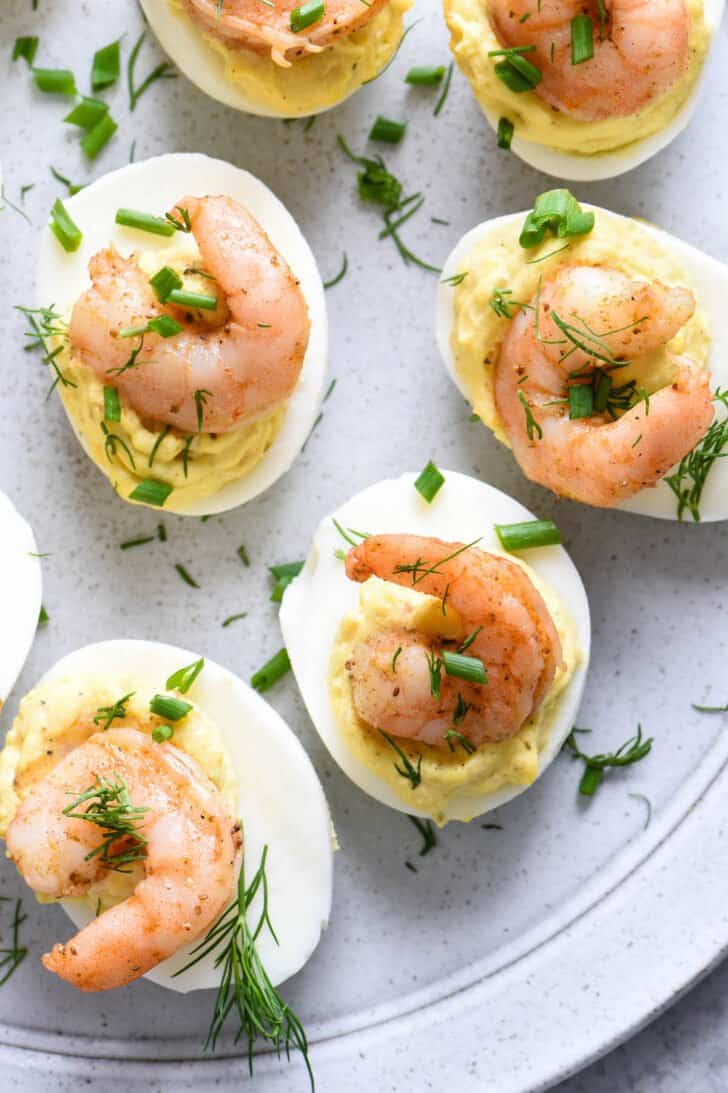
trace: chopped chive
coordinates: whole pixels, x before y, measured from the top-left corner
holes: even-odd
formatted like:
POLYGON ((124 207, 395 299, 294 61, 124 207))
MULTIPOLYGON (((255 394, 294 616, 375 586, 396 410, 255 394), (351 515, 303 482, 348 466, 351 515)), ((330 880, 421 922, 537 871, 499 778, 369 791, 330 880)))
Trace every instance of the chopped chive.
POLYGON ((569 409, 569 418, 573 420, 591 417, 593 413, 594 390, 591 384, 575 384, 568 387, 569 409))
POLYGON ((104 409, 104 421, 119 422, 121 418, 121 412, 119 394, 117 388, 105 385, 103 389, 104 409))
POLYGON ((129 496, 129 499, 141 503, 158 507, 163 507, 173 490, 172 486, 164 482, 152 479, 142 479, 129 496))
POLYGON ((194 580, 186 569, 181 563, 177 563, 174 567, 177 572, 186 584, 194 588, 199 589, 199 584, 194 580))
POLYGON ((498 78, 513 92, 519 94, 533 90, 542 81, 542 72, 522 54, 535 51, 535 46, 525 46, 489 51, 488 56, 495 58, 504 58, 495 64, 495 72, 498 78))
POLYGON ((13 63, 19 58, 23 58, 31 68, 38 49, 39 39, 37 36, 23 36, 16 39, 13 47, 12 58, 13 63))
POLYGON ((146 536, 126 541, 120 544, 120 549, 124 551, 134 548, 141 545, 145 545, 151 542, 155 541, 155 536, 146 536))
POLYGON ((163 266, 150 280, 150 284, 160 302, 166 302, 171 291, 182 288, 183 283, 182 279, 175 270, 168 266, 163 266))
POLYGON ((77 250, 82 240, 82 233, 67 211, 59 197, 54 203, 51 210, 50 228, 66 252, 71 253, 77 250))
POLYGON ((199 659, 175 671, 167 680, 165 686, 167 690, 177 690, 181 693, 186 694, 202 671, 205 665, 204 657, 199 659))
POLYGON ((319 21, 323 18, 325 7, 323 0, 308 0, 308 2, 300 6, 293 9, 290 14, 290 28, 295 33, 299 33, 311 25, 319 21))
POLYGON ((463 281, 467 278, 469 271, 462 271, 460 272, 445 278, 441 279, 440 283, 444 285, 448 285, 452 287, 456 287, 463 283, 463 281))
POLYGON ((247 617, 247 612, 242 612, 230 616, 222 622, 222 626, 225 628, 229 626, 233 623, 239 620, 247 617))
POLYGON ((112 86, 118 79, 120 74, 120 40, 117 40, 98 50, 94 55, 92 64, 91 79, 92 91, 97 92, 112 86))
POLYGON ((244 544, 239 546, 237 553, 238 556, 244 565, 244 566, 249 567, 251 563, 246 546, 244 544))
POLYGON ((613 383, 612 377, 607 372, 594 370, 594 412, 598 413, 602 413, 606 411, 613 383))
POLYGON ((437 66, 415 66, 408 71, 405 77, 405 82, 413 86, 418 86, 431 87, 439 85, 443 78, 446 70, 444 65, 437 66))
POLYGON ((514 131, 514 124, 506 117, 501 117, 498 122, 497 135, 497 147, 504 150, 510 150, 514 131))
POLYGON ((75 96, 77 93, 74 75, 70 70, 62 69, 49 69, 33 67, 32 71, 35 83, 39 90, 46 93, 75 96))
POLYGON ((107 114, 109 109, 108 104, 93 98, 83 97, 63 119, 65 123, 73 125, 83 129, 91 129, 107 114))
POLYGON ((85 155, 91 160, 95 159, 113 136, 119 127, 107 112, 85 135, 81 141, 81 147, 85 155))
POLYGON ((692 708, 697 712, 714 714, 717 713, 721 714, 728 712, 728 704, 713 706, 692 704, 692 708))
POLYGON ((273 602, 281 602, 285 590, 292 581, 301 571, 304 565, 304 561, 295 561, 295 562, 280 564, 269 567, 269 572, 276 582, 272 591, 270 599, 273 602))
POLYGON ((487 683, 487 672, 482 661, 478 658, 443 650, 442 659, 446 673, 450 676, 469 681, 483 684, 487 683))
POLYGON ((433 116, 438 116, 442 109, 448 96, 454 67, 454 62, 451 61, 448 67, 442 91, 433 111, 433 116))
POLYGON ((287 673, 291 667, 289 655, 285 647, 277 652, 268 662, 251 677, 251 686, 256 690, 261 693, 267 690, 287 673))
POLYGON ((407 126, 407 122, 401 122, 389 119, 382 115, 378 115, 369 133, 369 140, 395 144, 399 143, 405 134, 407 126))
POLYGON ((150 702, 150 708, 151 712, 170 721, 175 722, 180 720, 188 714, 193 708, 192 704, 176 697, 172 696, 156 694, 150 702))
POLYGON ((432 501, 444 483, 445 478, 435 464, 430 460, 427 464, 414 483, 415 488, 429 505, 432 501))
POLYGON ((174 727, 168 724, 163 724, 155 727, 152 732, 152 738, 155 743, 163 743, 171 739, 174 733, 174 727))
POLYGON ((323 282, 324 289, 329 289, 335 286, 342 281, 348 270, 348 257, 345 251, 343 252, 342 259, 342 265, 339 272, 335 277, 328 281, 323 282))
POLYGON ((38 626, 44 625, 49 622, 50 617, 47 611, 43 605, 41 605, 39 613, 38 626))
POLYGON ((163 218, 135 210, 124 208, 118 208, 114 221, 119 225, 163 236, 170 237, 174 235, 176 230, 174 226, 163 218))
POLYGON ((142 336, 148 333, 155 333, 164 338, 168 338, 177 334, 182 330, 182 326, 173 317, 166 314, 162 314, 149 321, 145 326, 126 328, 122 328, 119 332, 119 336, 123 338, 138 337, 142 336))
POLYGON ((593 36, 593 24, 589 15, 581 14, 574 17, 571 22, 571 65, 577 65, 593 58, 594 53, 593 36))
POLYGON ((167 297, 167 302, 183 307, 200 309, 201 310, 215 310, 218 302, 216 297, 175 288, 170 291, 167 297))
POLYGON ((495 524, 495 530, 502 547, 508 551, 518 551, 538 547, 560 544, 562 540, 559 530, 553 521, 536 519, 512 524, 495 524))

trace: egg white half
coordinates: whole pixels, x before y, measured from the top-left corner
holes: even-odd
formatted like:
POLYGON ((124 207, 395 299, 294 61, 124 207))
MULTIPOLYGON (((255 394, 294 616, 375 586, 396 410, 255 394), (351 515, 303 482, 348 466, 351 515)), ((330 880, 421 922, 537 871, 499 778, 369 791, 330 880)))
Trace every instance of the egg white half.
MULTIPOLYGON (((409 533, 468 543, 480 536, 479 548, 502 552, 493 524, 532 520, 534 515, 509 496, 484 483, 454 471, 443 471, 445 482, 431 504, 427 504, 413 487, 416 475, 408 473, 397 479, 383 480, 353 497, 319 525, 303 570, 286 589, 280 611, 281 626, 295 676, 312 721, 335 761, 356 785, 379 802, 404 813, 427 816, 417 808, 415 793, 411 805, 404 802, 393 789, 350 751, 336 722, 329 697, 329 661, 342 618, 356 609, 361 586, 346 577, 344 563, 335 556, 335 550, 348 549, 332 522, 372 533, 409 533)), ((590 649, 590 618, 587 597, 578 572, 563 547, 553 546, 526 551, 522 557, 551 587, 575 623, 577 642, 582 658, 555 711, 549 743, 540 756, 539 777, 552 762, 572 728, 585 683, 590 649)), ((527 786, 514 786, 483 794, 480 800, 453 794, 447 803, 447 818, 465 820, 498 807, 525 791, 527 786)))
POLYGON ((41 605, 41 567, 36 543, 32 530, 5 494, 0 493, 0 598, 4 621, 0 631, 0 709, 5 702, 23 667, 36 633, 41 605))
MULTIPOLYGON (((712 341, 708 363, 712 389, 728 387, 728 332, 724 318, 728 291, 728 266, 668 233, 644 221, 639 221, 640 227, 656 238, 664 249, 672 252, 690 276, 695 287, 698 303, 707 313, 712 341)), ((447 258, 437 291, 435 322, 436 341, 446 370, 466 400, 470 398, 465 385, 457 372, 450 342, 455 316, 453 287, 442 282, 467 267, 468 258, 474 249, 508 223, 517 223, 519 230, 528 213, 522 212, 483 222, 464 235, 447 258)), ((674 494, 666 482, 660 481, 656 487, 645 489, 616 507, 622 510, 665 519, 677 519, 677 502, 674 494)), ((700 505, 701 522, 728 519, 728 460, 717 460, 710 471, 700 505)), ((630 219, 584 203, 583 208, 592 209, 616 222, 630 219)), ((715 413, 721 416, 725 413, 718 402, 715 413)), ((683 522, 692 522, 692 518, 686 514, 683 522)))
MULTIPOLYGON (((217 725, 239 781, 238 814, 243 823, 246 876, 251 880, 266 844, 268 848, 269 911, 279 944, 264 930, 256 946, 273 985, 288 979, 304 965, 314 951, 327 924, 331 908, 333 862, 332 831, 328 807, 318 777, 302 745, 280 716, 252 689, 226 669, 208 660, 187 696, 217 725)), ((164 691, 165 681, 174 671, 196 660, 200 655, 174 646, 141 640, 117 640, 88 645, 64 657, 40 681, 41 685, 60 678, 104 678, 122 669, 124 676, 136 680, 140 689, 164 691)), ((145 978, 179 992, 217 988, 221 977, 210 956, 176 979, 171 976, 189 960, 192 944, 151 970, 145 978)), ((76 926, 81 928, 94 917, 85 903, 67 899, 61 903, 76 926)), ((261 902, 257 897, 250 909, 251 921, 256 921, 261 902)))
MULTIPOLYGON (((227 77, 224 58, 205 39, 202 29, 188 19, 181 18, 171 7, 167 0, 139 0, 143 11, 161 46, 184 75, 208 96, 242 112, 263 117, 288 118, 290 113, 253 102, 244 92, 242 88, 227 77)), ((315 113, 323 113, 344 101, 353 91, 315 113)))
MULTIPOLYGON (((246 503, 271 486, 289 468, 303 446, 319 413, 327 368, 328 330, 324 290, 316 261, 293 217, 265 184, 246 171, 231 164, 199 154, 172 153, 128 165, 97 180, 63 203, 84 235, 78 251, 66 254, 48 226, 44 229, 40 247, 37 290, 39 306, 54 305, 59 314, 67 314, 89 285, 88 262, 97 252, 112 243, 124 257, 135 251, 158 251, 161 265, 170 239, 116 225, 114 216, 121 206, 161 216, 185 195, 229 195, 247 209, 258 221, 298 278, 309 309, 311 327, 309 341, 298 383, 288 402, 284 421, 271 447, 251 472, 213 494, 174 511, 193 516, 220 513, 246 503)), ((86 448, 77 430, 78 441, 86 448)))
MULTIPOLYGON (((514 133, 510 150, 530 166, 548 175, 570 181, 596 181, 615 177, 630 171, 657 154, 674 141, 688 125, 696 110, 710 64, 710 52, 694 89, 681 108, 666 127, 647 138, 611 152, 588 156, 581 156, 557 150, 519 137, 517 127, 514 133)), ((704 0, 704 17, 707 26, 714 36, 719 29, 726 0, 704 0)), ((483 106, 483 111, 491 127, 497 132, 500 114, 483 106)), ((631 119, 627 118, 623 122, 628 136, 631 119)), ((718 78, 718 73, 714 72, 713 79, 718 78)))

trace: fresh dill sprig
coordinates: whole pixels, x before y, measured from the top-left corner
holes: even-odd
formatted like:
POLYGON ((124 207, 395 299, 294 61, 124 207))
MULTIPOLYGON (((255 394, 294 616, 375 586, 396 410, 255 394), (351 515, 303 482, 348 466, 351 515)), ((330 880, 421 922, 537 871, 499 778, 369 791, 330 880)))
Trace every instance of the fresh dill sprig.
POLYGON ((542 439, 543 435, 543 430, 537 421, 525 396, 522 391, 518 391, 518 397, 524 409, 526 425, 526 430, 529 441, 533 442, 534 438, 538 440, 542 439))
POLYGON ((438 567, 460 555, 480 542, 481 537, 457 548, 456 550, 432 563, 420 558, 412 563, 403 563, 395 565, 393 574, 406 573, 412 574, 412 582, 414 586, 430 574, 442 575, 442 571, 438 567))
POLYGON ((125 363, 117 368, 107 369, 107 374, 111 376, 118 376, 131 369, 137 364, 137 360, 144 346, 144 334, 139 334, 139 342, 131 351, 129 357, 125 363))
POLYGON ((417 788, 421 782, 421 771, 422 755, 418 755, 416 768, 412 763, 408 757, 390 735, 379 729, 380 734, 387 743, 398 756, 402 763, 401 768, 395 761, 394 765, 395 769, 400 776, 409 780, 413 791, 417 788))
POLYGON ((434 653, 426 653, 429 674, 430 686, 430 692, 433 697, 439 700, 441 696, 441 683, 443 664, 442 660, 434 653))
POLYGON ((697 712, 714 714, 718 713, 722 714, 728 712, 728 704, 713 706, 693 704, 692 707, 697 712))
POLYGON ((156 66, 144 80, 137 87, 135 83, 135 68, 138 57, 146 36, 146 31, 143 31, 132 49, 127 65, 127 83, 130 111, 133 112, 140 98, 155 81, 162 79, 171 79, 176 78, 177 74, 169 62, 162 62, 156 66))
POLYGON ((563 746, 563 750, 570 752, 572 758, 582 760, 586 765, 579 787, 579 793, 585 796, 593 796, 603 780, 604 772, 607 768, 628 766, 640 761, 650 753, 654 738, 643 738, 641 725, 638 725, 636 734, 619 747, 616 752, 599 754, 589 756, 582 752, 576 741, 575 734, 589 730, 572 729, 563 746))
POLYGON ((477 750, 472 743, 466 736, 454 728, 451 728, 446 731, 444 738, 451 752, 455 752, 455 746, 459 744, 468 755, 472 754, 477 750))
MULTIPOLYGON (((20 944, 20 927, 27 917, 22 910, 22 899, 16 899, 12 927, 12 940, 9 946, 0 948, 0 986, 4 985, 27 956, 28 949, 20 944)), ((0 897, 3 901, 7 901, 8 897, 0 897)))
POLYGON ((97 725, 103 722, 102 731, 107 731, 115 719, 122 719, 126 717, 126 706, 130 699, 134 696, 135 692, 128 693, 111 705, 104 707, 99 707, 93 719, 93 723, 97 725))
POLYGON ((418 856, 424 856, 437 846, 437 837, 432 820, 425 820, 415 816, 408 814, 408 818, 422 837, 423 843, 418 856))
POLYGON ((308 1041, 302 1024, 272 984, 257 952, 256 943, 265 928, 278 943, 269 912, 269 894, 266 866, 268 849, 265 845, 256 874, 246 888, 244 865, 240 869, 237 888, 237 898, 192 951, 192 959, 174 975, 180 975, 213 953, 215 966, 222 969, 221 979, 204 1048, 214 1051, 219 1036, 230 1014, 234 1014, 239 1024, 235 1039, 247 1037, 249 1072, 253 1072, 253 1047, 258 1037, 272 1044, 279 1055, 283 1050, 290 1059, 291 1047, 301 1052, 313 1091, 314 1081, 308 1053, 308 1041), (259 891, 262 897, 262 905, 257 923, 248 923, 248 911, 259 891))
POLYGON ((17 305, 16 309, 25 316, 29 327, 25 334, 26 338, 30 339, 24 347, 26 351, 40 349, 42 353, 42 365, 52 368, 55 378, 48 393, 48 398, 59 383, 65 387, 76 388, 77 384, 68 379, 60 368, 58 357, 63 352, 64 344, 68 338, 68 326, 59 314, 54 310, 54 306, 33 309, 17 305), (61 343, 52 347, 50 343, 52 339, 61 339, 61 343))
POLYGON ((139 826, 148 808, 134 806, 131 802, 127 785, 120 776, 116 775, 116 781, 107 781, 97 776, 96 781, 63 810, 63 815, 73 819, 85 820, 98 826, 102 833, 102 842, 87 854, 84 860, 89 861, 97 858, 112 871, 130 873, 128 866, 146 856, 147 839, 140 833, 139 826))
MULTIPOLYGON (((728 418, 724 417, 713 422, 701 442, 681 460, 675 473, 666 477, 665 481, 672 490, 677 499, 677 512, 678 520, 682 520, 685 512, 689 511, 695 523, 700 521, 700 505, 707 478, 716 461, 728 455, 728 418)), ((717 388, 714 395, 714 400, 721 403, 728 412, 728 389, 717 388)))

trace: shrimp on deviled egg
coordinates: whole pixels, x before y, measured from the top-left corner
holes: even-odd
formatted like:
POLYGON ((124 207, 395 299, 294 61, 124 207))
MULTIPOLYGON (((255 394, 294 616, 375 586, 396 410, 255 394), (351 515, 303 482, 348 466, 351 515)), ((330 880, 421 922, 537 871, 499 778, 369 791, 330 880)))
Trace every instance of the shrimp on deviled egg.
POLYGON ((57 377, 55 387, 82 446, 124 500, 195 516, 224 511, 255 497, 285 472, 301 449, 317 417, 323 397, 327 352, 327 325, 323 286, 315 261, 293 218, 263 183, 235 166, 200 155, 174 154, 136 163, 106 176, 66 200, 63 214, 74 232, 71 239, 53 217, 43 240, 39 276, 40 308, 36 312, 57 377))

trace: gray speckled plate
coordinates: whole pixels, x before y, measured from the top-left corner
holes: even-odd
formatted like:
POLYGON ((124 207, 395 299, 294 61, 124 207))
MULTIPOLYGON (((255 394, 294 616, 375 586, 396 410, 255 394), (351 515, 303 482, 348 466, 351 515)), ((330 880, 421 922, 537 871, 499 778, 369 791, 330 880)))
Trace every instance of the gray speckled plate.
MULTIPOLYGON (((59 189, 47 170, 50 163, 77 182, 87 178, 76 133, 60 122, 68 106, 32 91, 24 63, 10 64, 10 44, 19 33, 40 34, 39 64, 72 66, 85 87, 93 51, 123 32, 126 55, 142 24, 132 2, 42 0, 35 15, 28 0, 5 0, 0 18, 0 135, 7 196, 17 204, 22 185, 30 225, 10 209, 1 214, 3 426, 0 432, 0 484, 31 521, 44 559, 44 595, 51 622, 40 634, 2 722, 6 730, 21 694, 61 655, 86 642, 123 636, 153 638, 194 647, 247 678, 280 644, 275 608, 268 600, 267 564, 302 556, 320 516, 375 479, 435 461, 488 479, 540 514, 556 518, 590 594, 595 637, 591 673, 580 718, 600 748, 619 745, 641 721, 656 742, 650 759, 607 782, 590 804, 577 800, 577 766, 563 757, 533 789, 489 818, 503 830, 451 826, 425 859, 410 823, 360 794, 333 766, 309 723, 290 677, 270 697, 302 739, 324 782, 341 840, 332 924, 311 963, 285 989, 309 1031, 320 1090, 342 1093, 366 1088, 524 1091, 544 1088, 618 1042, 663 1007, 722 954, 728 933, 721 878, 728 865, 722 805, 728 747, 722 720, 693 713, 690 701, 726 701, 724 595, 728 542, 721 527, 669 524, 561 503, 522 478, 508 453, 475 424, 438 361, 432 330, 435 277, 402 263, 390 241, 377 241, 378 217, 356 200, 354 170, 335 146, 338 132, 358 151, 376 112, 411 119, 404 145, 385 156, 410 189, 423 189, 427 202, 404 233, 415 253, 440 262, 465 230, 486 217, 526 207, 550 182, 496 149, 494 139, 457 72, 446 107, 435 120, 431 93, 406 89, 401 76, 411 64, 447 61, 446 32, 430 5, 387 75, 312 127, 242 117, 206 99, 182 78, 156 85, 129 117, 123 84, 109 95, 120 131, 94 166, 93 175, 125 163, 133 140, 138 158, 164 151, 194 150, 228 158, 261 176, 293 211, 327 276, 336 273, 345 247, 350 273, 329 295, 335 389, 302 456, 275 488, 243 509, 203 522, 164 516, 169 539, 123 553, 118 543, 156 528, 157 516, 121 504, 79 449, 37 358, 22 352, 22 321, 10 305, 32 301, 36 233, 59 189), (180 582, 173 563, 182 562, 202 586, 197 591, 180 582), (629 794, 648 794, 654 817, 645 831, 645 802, 629 794), (222 619, 244 609, 249 617, 224 630, 222 619), (246 570, 235 552, 244 541, 253 564, 246 570)), ((0 993, 0 1051, 4 1088, 76 1090, 86 1080, 100 1088, 233 1088, 245 1074, 245 1063, 229 1041, 214 1060, 202 1061, 201 1046, 211 1005, 209 995, 173 996, 145 982, 111 996, 81 996, 42 972, 37 956, 70 928, 62 912, 27 901, 29 957, 0 993)), ((728 57, 724 35, 713 59, 713 80, 689 131, 659 157, 622 179, 577 189, 589 201, 652 220, 726 260, 728 231, 723 204, 726 91, 716 80, 728 57)), ((259 1057, 253 1087, 266 1092, 306 1088, 304 1070, 259 1057)), ((23 887, 8 863, 0 874, 0 895, 15 896, 23 887)), ((160 59, 149 41, 139 57, 142 74, 160 59)))

